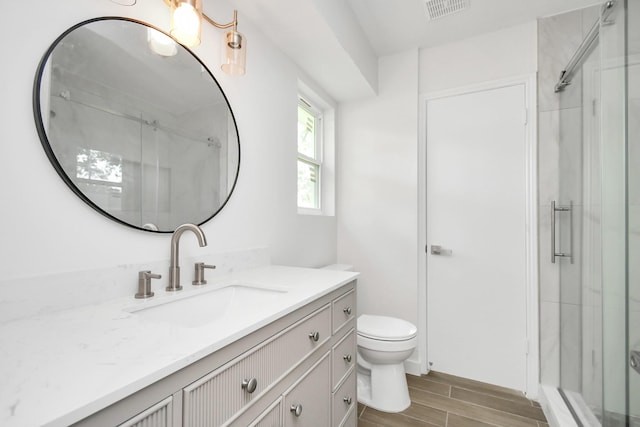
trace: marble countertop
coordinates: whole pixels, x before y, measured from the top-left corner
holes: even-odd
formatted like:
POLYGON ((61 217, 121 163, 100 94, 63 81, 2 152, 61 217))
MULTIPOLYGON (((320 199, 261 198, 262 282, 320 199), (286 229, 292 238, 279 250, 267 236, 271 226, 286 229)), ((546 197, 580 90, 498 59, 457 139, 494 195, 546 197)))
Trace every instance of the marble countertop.
POLYGON ((4 427, 23 426, 66 426, 82 419, 214 352, 219 349, 353 280, 358 274, 353 272, 273 266, 221 275, 202 288, 184 285, 184 290, 176 293, 157 292, 149 301, 133 299, 134 288, 130 296, 49 314, 7 322, 0 325, 0 423, 4 427), (234 322, 213 323, 187 327, 176 322, 150 320, 131 311, 145 306, 157 304, 167 299, 195 296, 234 283, 287 290, 258 310, 247 310, 247 315, 233 317, 234 322))

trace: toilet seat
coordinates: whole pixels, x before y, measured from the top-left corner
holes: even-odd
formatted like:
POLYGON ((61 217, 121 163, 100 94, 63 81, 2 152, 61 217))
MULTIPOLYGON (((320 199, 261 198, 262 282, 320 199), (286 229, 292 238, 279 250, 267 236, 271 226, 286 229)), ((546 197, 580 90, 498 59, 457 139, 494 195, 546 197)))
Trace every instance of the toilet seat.
POLYGON ((357 334, 361 336, 372 340, 393 341, 407 341, 417 336, 417 327, 411 323, 401 319, 391 317, 374 315, 362 314, 357 318, 357 334))
POLYGON ((409 350, 415 348, 417 343, 417 338, 415 337, 404 340, 396 340, 390 341, 370 338, 359 334, 357 336, 357 346, 361 348, 383 352, 396 352, 409 350))

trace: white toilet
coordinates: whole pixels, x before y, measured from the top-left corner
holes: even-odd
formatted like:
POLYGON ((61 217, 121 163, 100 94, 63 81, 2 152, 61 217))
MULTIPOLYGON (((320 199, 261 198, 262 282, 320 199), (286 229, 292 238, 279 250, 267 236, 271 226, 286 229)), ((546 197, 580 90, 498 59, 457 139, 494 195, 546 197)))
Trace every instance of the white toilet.
MULTIPOLYGON (((386 412, 400 412, 408 408, 411 404, 405 375, 404 362, 413 352, 417 343, 417 327, 411 323, 401 319, 391 317, 363 314, 357 318, 357 393, 359 402, 374 409, 386 412)), ((345 264, 333 264, 322 268, 333 270, 352 271, 353 266, 345 264)))
POLYGON ((357 385, 358 401, 365 405, 381 411, 390 412, 400 412, 408 408, 411 404, 405 375, 404 362, 414 351, 417 341, 417 328, 411 323, 401 319, 391 317, 363 314, 358 317, 357 324, 357 349, 358 353, 357 364, 357 385))

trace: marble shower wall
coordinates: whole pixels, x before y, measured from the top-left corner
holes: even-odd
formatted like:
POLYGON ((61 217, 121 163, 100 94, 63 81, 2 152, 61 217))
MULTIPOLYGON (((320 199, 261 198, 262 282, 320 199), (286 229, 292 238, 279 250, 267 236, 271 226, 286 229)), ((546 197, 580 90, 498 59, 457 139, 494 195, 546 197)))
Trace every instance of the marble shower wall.
MULTIPOLYGON (((598 6, 576 11, 538 20, 538 168, 539 251, 540 309, 540 360, 541 384, 559 386, 561 380, 560 335, 574 335, 579 329, 579 289, 571 289, 560 291, 560 278, 559 263, 552 264, 550 257, 551 222, 550 211, 552 201, 562 201, 559 179, 560 173, 559 162, 561 151, 568 148, 561 145, 560 119, 581 120, 582 90, 570 90, 563 96, 562 103, 558 94, 554 93, 554 87, 561 72, 584 38, 598 17, 598 6), (564 312, 561 322, 561 305, 564 312)), ((563 350, 565 355, 572 353, 579 355, 580 343, 578 334, 573 345, 569 342, 563 350)), ((573 81, 574 88, 581 85, 581 80, 578 78, 573 81)), ((579 274, 578 270, 570 273, 579 274)))

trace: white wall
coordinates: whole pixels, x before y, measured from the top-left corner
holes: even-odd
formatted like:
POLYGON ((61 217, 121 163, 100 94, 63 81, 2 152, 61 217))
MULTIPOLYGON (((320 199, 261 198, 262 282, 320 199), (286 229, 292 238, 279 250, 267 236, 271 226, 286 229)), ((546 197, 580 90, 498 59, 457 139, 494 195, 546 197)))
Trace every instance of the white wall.
POLYGON ((441 91, 509 77, 529 75, 536 72, 536 22, 525 24, 443 46, 384 57, 379 60, 379 94, 375 98, 341 104, 338 115, 338 207, 338 262, 351 264, 360 272, 358 302, 360 311, 404 318, 416 324, 420 332, 420 354, 414 353, 407 367, 411 373, 426 367, 426 314, 419 311, 420 298, 426 298, 424 270, 425 258, 419 232, 419 199, 418 152, 419 94, 441 91))
POLYGON ((362 274, 359 279, 358 304, 360 312, 400 317, 417 324, 417 212, 418 50, 413 50, 379 59, 379 92, 376 98, 341 104, 338 113, 337 179, 339 183, 337 194, 338 240, 338 261, 352 265, 362 274))
POLYGON ((430 93, 448 89, 458 88, 500 79, 531 74, 537 71, 537 63, 536 54, 537 50, 536 21, 527 23, 453 43, 427 49, 420 50, 420 93, 430 93))
MULTIPOLYGON (((3 160, 0 176, 4 189, 0 214, 3 227, 0 242, 0 278, 7 279, 168 259, 170 235, 148 233, 128 228, 108 220, 80 201, 58 177, 42 149, 33 120, 31 97, 34 76, 39 60, 53 40, 72 25, 89 18, 114 15, 136 18, 168 31, 169 10, 160 0, 139 0, 134 7, 121 6, 109 1, 62 0, 55 2, 39 0, 34 2, 12 2, 5 5, 5 20, 0 33, 5 40, 14 40, 20 35, 20 43, 7 42, 3 46, 3 65, 0 69, 0 81, 4 82, 0 108, 2 123, 0 127, 0 156, 3 160)), ((193 50, 209 67, 226 93, 237 120, 241 143, 241 169, 235 193, 219 215, 203 226, 212 253, 261 246, 270 246, 273 263, 314 267, 336 261, 335 240, 336 228, 335 217, 301 217, 296 214, 296 114, 298 69, 266 39, 240 12, 241 31, 248 37, 247 74, 240 78, 227 77, 219 69, 220 31, 205 25, 202 44, 193 50)), ((232 17, 232 11, 223 0, 217 0, 215 17, 232 17)), ((183 243, 181 251, 184 256, 195 255, 199 249, 190 237, 183 243)))

